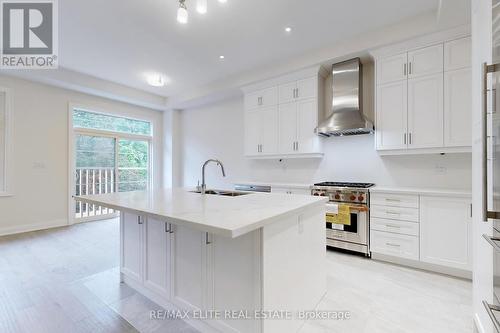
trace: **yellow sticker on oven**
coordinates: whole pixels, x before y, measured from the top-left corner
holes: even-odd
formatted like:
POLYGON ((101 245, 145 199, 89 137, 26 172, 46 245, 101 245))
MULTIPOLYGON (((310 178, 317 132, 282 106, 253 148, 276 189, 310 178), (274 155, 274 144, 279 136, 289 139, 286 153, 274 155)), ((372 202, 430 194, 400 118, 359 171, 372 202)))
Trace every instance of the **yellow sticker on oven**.
POLYGON ((350 210, 350 209, 349 205, 341 204, 339 204, 338 210, 338 214, 327 213, 326 216, 326 221, 332 223, 346 225, 351 225, 350 210))

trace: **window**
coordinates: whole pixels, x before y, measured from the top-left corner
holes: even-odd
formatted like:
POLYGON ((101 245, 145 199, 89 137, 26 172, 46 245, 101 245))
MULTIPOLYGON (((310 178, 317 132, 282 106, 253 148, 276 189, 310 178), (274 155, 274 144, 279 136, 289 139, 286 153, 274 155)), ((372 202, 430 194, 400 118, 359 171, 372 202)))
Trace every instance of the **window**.
POLYGON ((7 90, 0 88, 0 194, 7 192, 7 181, 6 177, 7 169, 7 152, 8 124, 8 111, 7 90))
MULTIPOLYGON (((81 109, 73 109, 74 148, 74 162, 75 168, 74 189, 75 195, 86 195, 143 190, 149 189, 150 179, 152 127, 150 122, 86 111, 81 109)), ((95 218, 113 214, 113 210, 77 202, 75 209, 76 218, 95 218)))
POLYGON ((149 122, 114 116, 75 109, 73 113, 73 124, 75 128, 83 128, 109 131, 150 136, 152 134, 151 125, 149 122))

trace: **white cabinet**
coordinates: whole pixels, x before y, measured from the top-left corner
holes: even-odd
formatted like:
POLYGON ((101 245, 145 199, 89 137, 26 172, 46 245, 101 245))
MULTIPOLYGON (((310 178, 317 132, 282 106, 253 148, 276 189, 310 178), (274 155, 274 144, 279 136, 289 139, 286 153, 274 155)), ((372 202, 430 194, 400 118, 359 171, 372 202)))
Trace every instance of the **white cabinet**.
POLYGON ((143 276, 143 229, 144 219, 138 215, 125 212, 121 212, 121 221, 120 225, 121 229, 121 272, 128 277, 142 284, 143 276))
POLYGON ((207 269, 206 254, 205 233, 186 227, 174 225, 173 231, 172 248, 172 298, 174 302, 183 309, 190 310, 203 309, 206 302, 206 291, 207 277, 206 273, 207 269))
POLYGON ((418 260, 419 258, 419 238, 412 236, 389 232, 384 232, 371 229, 371 242, 370 247, 372 252, 395 256, 407 259, 418 260))
POLYGON ((465 68, 446 72, 444 73, 444 117, 445 121, 444 128, 444 145, 448 147, 472 146, 472 128, 471 124, 472 110, 472 96, 471 98, 472 87, 471 68, 465 68))
POLYGON ((268 154, 276 154, 278 151, 278 109, 276 105, 272 107, 255 109, 253 110, 245 111, 245 154, 251 156, 251 155, 268 154))
POLYGON ((408 52, 408 75, 409 79, 443 72, 443 44, 439 44, 437 45, 431 46, 415 50, 408 52))
POLYGON ((377 88, 376 93, 376 149, 386 154, 393 154, 451 152, 470 151, 471 143, 471 93, 470 60, 471 47, 470 38, 461 38, 389 56, 376 57, 377 88))
POLYGON ((292 102, 297 100, 304 99, 313 98, 317 96, 318 85, 318 81, 316 77, 307 78, 299 80, 286 83, 279 86, 279 104, 292 102))
POLYGON ((407 53, 404 53, 384 58, 379 60, 377 64, 377 84, 384 84, 392 82, 399 81, 406 79, 407 75, 407 53))
POLYGON ((472 257, 471 248, 471 212, 470 199, 427 196, 420 196, 420 224, 421 228, 420 245, 421 252, 420 257, 422 261, 466 270, 470 270, 472 257))
POLYGON ((145 286, 154 292, 163 296, 169 299, 171 273, 170 264, 170 255, 171 235, 170 231, 171 225, 166 222, 151 218, 147 218, 145 224, 145 249, 144 282, 145 286))
POLYGON ((280 153, 288 154, 299 153, 307 153, 317 150, 316 141, 317 137, 314 130, 317 125, 316 101, 312 99, 288 103, 280 104, 279 109, 279 149, 280 153))
POLYGON ((278 187, 272 186, 271 191, 271 193, 289 194, 306 195, 311 195, 311 190, 307 188, 289 187, 278 187))
POLYGON ((447 42, 444 45, 444 71, 450 71, 471 67, 471 37, 467 37, 447 42))
POLYGON ((276 79, 269 82, 270 85, 283 80, 277 87, 270 90, 276 92, 276 105, 262 104, 260 98, 267 89, 255 91, 250 88, 244 88, 245 92, 245 156, 252 158, 301 157, 321 157, 319 138, 314 132, 318 124, 318 114, 322 104, 322 95, 319 89, 319 78, 316 68, 316 72, 313 77, 311 70, 297 75, 291 74, 281 79, 276 79), (291 81, 291 77, 297 78, 291 81))
POLYGON ((405 149, 407 145, 406 132, 407 134, 407 85, 406 81, 396 81, 398 82, 389 83, 378 87, 377 99, 376 128, 376 136, 377 150, 405 149))
POLYGON ((247 110, 259 108, 273 106, 278 104, 278 87, 269 87, 271 88, 262 89, 245 95, 244 102, 246 111, 247 110))
POLYGON ((423 76, 408 81, 408 139, 407 137, 408 146, 412 148, 431 148, 443 146, 443 79, 442 74, 433 74, 435 75, 423 76))

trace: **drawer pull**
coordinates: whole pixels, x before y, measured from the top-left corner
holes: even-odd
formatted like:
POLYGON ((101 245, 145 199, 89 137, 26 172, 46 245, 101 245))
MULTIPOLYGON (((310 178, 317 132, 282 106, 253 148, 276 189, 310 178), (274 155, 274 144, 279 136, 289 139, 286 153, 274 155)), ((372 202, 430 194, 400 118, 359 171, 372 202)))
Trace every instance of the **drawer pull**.
POLYGON ((395 202, 401 202, 401 200, 399 199, 385 198, 386 201, 395 202))
POLYGON ((388 246, 395 247, 399 247, 402 245, 391 243, 384 243, 388 246))
POLYGON ((395 215, 401 215, 401 213, 399 212, 390 211, 386 211, 386 214, 395 215))
POLYGON ((401 229, 403 227, 395 225, 385 224, 386 227, 393 228, 401 229))

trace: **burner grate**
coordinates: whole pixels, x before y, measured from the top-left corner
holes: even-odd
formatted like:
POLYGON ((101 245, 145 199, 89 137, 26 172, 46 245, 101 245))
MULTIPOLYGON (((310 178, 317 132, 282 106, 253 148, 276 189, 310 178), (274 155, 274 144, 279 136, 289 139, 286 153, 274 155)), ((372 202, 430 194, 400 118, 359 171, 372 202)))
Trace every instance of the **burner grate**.
POLYGON ((368 188, 374 186, 374 184, 372 183, 360 183, 340 182, 322 182, 320 183, 313 184, 316 186, 320 186, 339 187, 360 188, 368 188))

